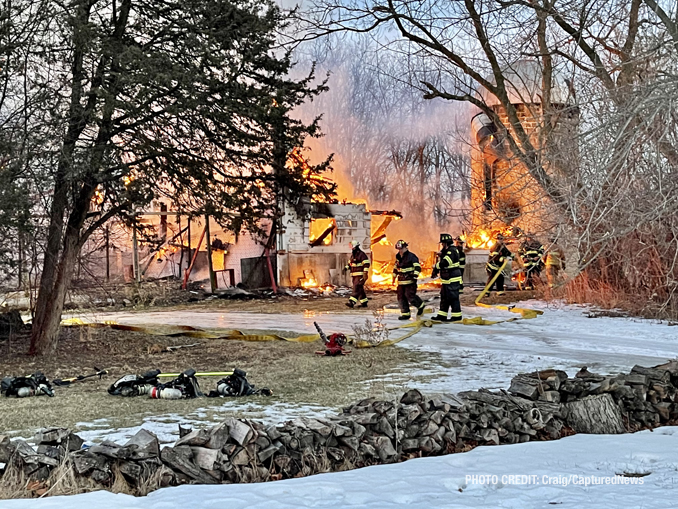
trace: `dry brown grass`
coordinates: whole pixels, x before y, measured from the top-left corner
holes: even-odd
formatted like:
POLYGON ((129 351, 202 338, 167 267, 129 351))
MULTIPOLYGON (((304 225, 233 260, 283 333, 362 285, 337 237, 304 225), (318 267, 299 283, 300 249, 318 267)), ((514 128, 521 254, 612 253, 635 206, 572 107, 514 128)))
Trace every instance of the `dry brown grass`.
MULTIPOLYGON (((152 400, 145 397, 125 398, 109 396, 106 391, 112 382, 124 374, 139 373, 156 368, 166 372, 182 371, 190 367, 204 371, 227 370, 237 367, 247 371, 249 380, 258 387, 270 387, 274 394, 271 398, 251 397, 240 400, 244 404, 254 401, 264 405, 280 403, 292 405, 304 404, 335 408, 369 396, 381 397, 409 383, 411 369, 423 363, 445 365, 437 355, 393 347, 354 350, 349 356, 333 358, 322 357, 313 352, 323 349, 321 343, 293 343, 280 341, 254 342, 227 340, 204 340, 200 347, 179 350, 175 353, 148 354, 148 347, 158 342, 166 346, 196 342, 193 338, 151 336, 139 333, 104 329, 81 328, 64 330, 55 356, 39 359, 27 357, 18 342, 11 355, 0 360, 0 376, 26 374, 41 369, 50 379, 89 372, 94 365, 109 369, 111 374, 102 380, 94 379, 67 387, 55 389, 57 397, 0 398, 3 431, 29 436, 39 427, 60 426, 79 431, 81 424, 107 418, 106 427, 121 428, 140 425, 147 416, 174 414, 211 422, 222 420, 233 411, 233 406, 222 407, 229 400, 217 399, 173 400, 152 400)), ((218 377, 200 378, 201 388, 206 392, 215 388, 218 377)))
POLYGON ((28 483, 29 481, 25 475, 22 466, 13 458, 7 463, 4 473, 0 479, 0 499, 28 498, 32 496, 31 492, 27 488, 28 483))
POLYGON ((568 281, 566 285, 544 294, 543 298, 561 298, 572 304, 587 304, 606 310, 619 309, 631 315, 647 318, 668 318, 665 313, 661 312, 647 300, 636 294, 631 294, 599 279, 594 279, 586 273, 582 273, 568 281))

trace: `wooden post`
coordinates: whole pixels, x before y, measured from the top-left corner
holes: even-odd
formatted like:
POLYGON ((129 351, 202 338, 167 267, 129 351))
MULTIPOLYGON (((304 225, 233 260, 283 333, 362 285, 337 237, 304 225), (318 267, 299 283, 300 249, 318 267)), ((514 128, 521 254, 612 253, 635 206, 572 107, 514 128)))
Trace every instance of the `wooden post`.
POLYGON ((187 235, 188 253, 188 257, 187 261, 190 266, 190 264, 192 259, 191 248, 191 216, 189 215, 187 219, 188 223, 187 230, 187 235))
POLYGON ((136 283, 140 283, 141 279, 141 276, 139 268, 138 249, 138 244, 136 226, 136 215, 134 216, 133 237, 133 268, 134 276, 136 283))
POLYGON ((270 255, 270 250, 267 246, 265 249, 265 257, 266 257, 269 274, 269 276, 271 280, 271 285, 274 293, 278 293, 278 289, 276 284, 275 275, 272 266, 270 255))
POLYGON ((196 259, 199 252, 200 246, 205 235, 205 230, 204 228, 200 238, 196 250, 188 268, 185 273, 183 282, 182 289, 186 289, 188 280, 196 259))
POLYGON ((106 266, 106 281, 109 282, 110 280, 110 262, 109 239, 109 228, 107 225, 104 231, 105 233, 105 244, 106 266))
POLYGON ((161 201, 160 206, 160 210, 161 214, 160 218, 159 235, 159 241, 165 242, 167 238, 167 204, 161 201), (165 214, 161 213, 165 212, 165 214))
POLYGON ((179 241, 181 245, 180 259, 178 264, 179 268, 178 272, 178 276, 181 277, 182 273, 182 267, 184 254, 183 243, 183 237, 181 225, 181 215, 177 213, 177 223, 180 234, 179 241))
POLYGON ((217 286, 216 275, 214 272, 213 267, 211 245, 211 239, 209 225, 209 215, 206 213, 205 218, 206 222, 205 229, 207 239, 206 242, 207 257, 208 261, 208 266, 210 282, 211 293, 215 293, 217 286))

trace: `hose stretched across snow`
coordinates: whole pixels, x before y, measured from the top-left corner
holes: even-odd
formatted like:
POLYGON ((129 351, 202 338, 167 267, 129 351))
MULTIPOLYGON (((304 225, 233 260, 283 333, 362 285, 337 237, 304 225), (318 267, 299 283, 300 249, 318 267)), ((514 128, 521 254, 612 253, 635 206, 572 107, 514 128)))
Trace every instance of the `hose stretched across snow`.
MULTIPOLYGON (((272 341, 279 340, 291 342, 312 342, 320 339, 319 334, 302 335, 294 337, 286 337, 271 331, 265 331, 260 334, 247 334, 237 329, 204 329, 192 326, 178 325, 133 325, 119 324, 114 322, 92 323, 86 322, 78 318, 72 318, 62 321, 62 325, 67 326, 108 327, 113 329, 140 332, 151 335, 168 336, 183 336, 206 339, 225 339, 247 341, 272 341)), ((436 323, 427 319, 421 319, 416 321, 405 324, 387 328, 387 330, 411 329, 401 336, 376 343, 361 340, 352 335, 347 335, 356 348, 362 348, 392 346, 416 334, 424 327, 433 327, 433 325, 447 325, 447 323, 436 323)), ((506 265, 509 260, 505 260, 499 271, 495 275, 476 299, 475 304, 480 307, 500 309, 520 314, 523 319, 537 318, 544 311, 500 305, 493 306, 480 302, 506 265)), ((464 318, 454 324, 486 326, 518 320, 518 317, 505 320, 487 320, 481 317, 464 318)))
POLYGON ((531 319, 543 314, 543 311, 524 308, 520 308, 515 306, 493 305, 482 303, 480 301, 489 291, 489 290, 506 266, 508 262, 508 258, 506 258, 500 268, 478 296, 475 300, 475 305, 480 307, 500 309, 515 313, 521 314, 524 319, 531 319))

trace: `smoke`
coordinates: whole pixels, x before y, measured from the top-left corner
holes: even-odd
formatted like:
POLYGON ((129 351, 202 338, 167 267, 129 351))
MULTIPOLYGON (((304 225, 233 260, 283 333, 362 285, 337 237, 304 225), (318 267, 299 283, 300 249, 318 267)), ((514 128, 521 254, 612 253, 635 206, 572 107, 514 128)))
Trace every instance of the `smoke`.
MULTIPOLYGON (((333 178, 337 183, 339 200, 366 201, 370 210, 396 210, 403 214, 403 220, 391 223, 387 230, 387 237, 392 243, 403 238, 422 259, 436 249, 440 232, 460 233, 470 197, 470 169, 467 140, 470 115, 466 106, 448 101, 422 99, 422 93, 408 80, 403 80, 400 57, 380 54, 371 47, 355 43, 328 50, 317 69, 319 77, 329 72, 329 91, 299 109, 298 115, 307 122, 320 114, 323 138, 307 140, 308 156, 315 163, 334 153, 333 178)), ((376 259, 387 260, 393 258, 395 250, 392 246, 377 245, 373 249, 376 259)))

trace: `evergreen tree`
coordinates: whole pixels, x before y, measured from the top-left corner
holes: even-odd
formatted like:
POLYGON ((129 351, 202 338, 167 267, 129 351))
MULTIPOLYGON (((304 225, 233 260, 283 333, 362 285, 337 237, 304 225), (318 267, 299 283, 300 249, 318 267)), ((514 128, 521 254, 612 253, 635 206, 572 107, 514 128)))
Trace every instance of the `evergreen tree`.
POLYGON ((40 6, 44 26, 30 42, 37 48, 26 67, 32 91, 45 97, 40 116, 29 121, 40 127, 32 139, 33 155, 32 168, 39 168, 52 185, 45 255, 33 324, 31 354, 44 354, 55 347, 64 300, 78 255, 87 238, 113 216, 126 217, 132 223, 134 211, 160 196, 170 197, 177 205, 198 213, 206 211, 237 233, 243 228, 258 232, 262 218, 277 217, 280 196, 289 198, 332 191, 317 189, 311 176, 329 168, 329 160, 318 166, 287 164, 289 152, 303 145, 305 136, 319 136, 317 120, 307 124, 293 118, 292 109, 326 89, 324 84, 313 87, 314 73, 301 80, 290 79, 291 57, 277 46, 276 35, 286 25, 286 18, 271 0, 81 0, 33 3, 40 6))

